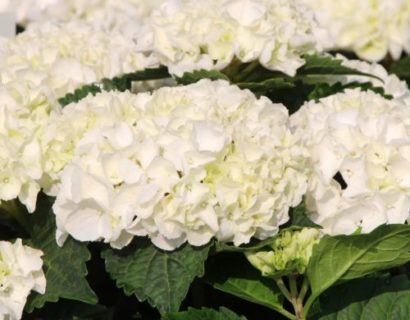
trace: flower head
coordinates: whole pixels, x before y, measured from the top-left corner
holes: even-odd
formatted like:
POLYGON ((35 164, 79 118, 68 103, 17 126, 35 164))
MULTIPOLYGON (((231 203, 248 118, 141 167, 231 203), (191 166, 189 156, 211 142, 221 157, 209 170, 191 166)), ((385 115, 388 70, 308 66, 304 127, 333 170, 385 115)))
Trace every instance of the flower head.
POLYGON ((273 240, 268 252, 266 249, 261 251, 251 252, 246 253, 246 257, 253 266, 262 272, 263 275, 272 277, 285 275, 295 273, 303 274, 305 271, 310 259, 314 245, 320 241, 321 235, 320 231, 318 229, 310 228, 305 228, 301 230, 286 230, 282 232, 276 237, 273 240))
POLYGON ((410 182, 407 170, 410 164, 410 115, 408 107, 399 100, 388 100, 372 92, 363 92, 359 90, 347 90, 346 92, 322 99, 318 102, 308 102, 296 113, 292 116, 291 123, 297 134, 303 137, 310 154, 311 176, 307 196, 307 202, 313 221, 324 227, 324 231, 331 234, 350 234, 359 229, 365 232, 369 232, 381 224, 404 223, 409 216, 410 202, 410 182))
POLYGON ((295 0, 211 0, 203 2, 192 0, 169 0, 152 12, 145 25, 135 37, 140 51, 145 52, 153 52, 164 65, 168 66, 171 73, 181 76, 184 72, 199 69, 222 69, 231 63, 234 58, 246 63, 257 59, 266 68, 283 72, 289 75, 294 75, 297 69, 305 63, 301 55, 321 50, 321 43, 318 39, 319 30, 313 18, 313 14, 299 1, 295 0))
POLYGON ((312 8, 321 26, 328 30, 336 48, 354 51, 361 58, 370 61, 380 61, 389 54, 395 60, 399 59, 403 51, 410 53, 410 36, 408 32, 410 25, 410 3, 406 0, 364 0, 360 1, 352 0, 339 1, 317 0, 302 0, 312 8))
POLYGON ((67 106, 63 111, 63 116, 55 123, 60 133, 48 143, 55 156, 47 157, 54 163, 53 183, 57 196, 55 210, 60 244, 69 233, 79 240, 90 241, 103 240, 116 247, 122 247, 130 241, 133 235, 149 236, 158 247, 168 250, 174 249, 185 242, 198 246, 206 244, 213 236, 222 241, 232 241, 237 245, 248 242, 252 236, 263 239, 276 234, 279 225, 287 221, 289 207, 299 204, 306 187, 306 178, 304 174, 304 151, 289 130, 287 110, 281 105, 273 104, 266 98, 257 99, 253 94, 221 81, 203 80, 187 87, 162 88, 151 94, 106 93, 86 98, 79 103, 67 106))
POLYGON ((113 35, 93 30, 90 26, 74 24, 68 25, 63 29, 50 24, 45 24, 42 29, 27 31, 6 42, 0 52, 0 133, 0 163, 3 169, 0 176, 0 200, 9 200, 17 198, 26 206, 29 212, 35 211, 37 195, 42 186, 47 188, 50 168, 48 157, 47 136, 44 129, 62 111, 57 99, 82 85, 99 80, 104 77, 110 77, 144 68, 151 63, 144 56, 135 52, 135 47, 119 35, 113 35))
POLYGON ((23 245, 21 239, 17 239, 14 244, 6 241, 0 241, 0 318, 5 319, 16 320, 21 319, 24 306, 27 298, 31 290, 44 294, 46 285, 46 280, 42 268, 43 262, 41 258, 42 251, 23 245))

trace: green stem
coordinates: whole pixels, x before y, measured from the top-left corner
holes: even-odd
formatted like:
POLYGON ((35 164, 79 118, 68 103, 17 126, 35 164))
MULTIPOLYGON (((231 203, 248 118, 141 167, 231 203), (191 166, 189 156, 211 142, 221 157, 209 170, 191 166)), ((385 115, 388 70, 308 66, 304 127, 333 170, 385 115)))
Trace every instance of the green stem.
POLYGON ((304 307, 305 313, 308 314, 311 307, 313 303, 317 297, 318 296, 316 296, 312 294, 308 299, 304 307))
POLYGON ((223 243, 216 242, 215 247, 215 251, 216 253, 223 252, 240 252, 242 253, 246 250, 242 249, 244 248, 238 247, 227 245, 223 243))
POLYGON ((298 297, 297 280, 296 276, 294 275, 290 275, 289 278, 289 282, 291 293, 291 297, 296 298, 294 297, 298 297))
POLYGON ((279 278, 275 279, 275 280, 278 287, 285 297, 289 302, 292 302, 292 298, 290 293, 285 284, 284 283, 282 278, 279 278))
POLYGON ((305 298, 307 292, 309 288, 309 282, 307 277, 305 276, 303 280, 303 282, 301 290, 300 290, 298 299, 299 299, 303 302, 305 298))
POLYGON ((306 319, 304 311, 303 302, 299 297, 300 297, 300 295, 297 288, 297 275, 289 275, 289 283, 291 291, 291 302, 293 306, 296 315, 296 319, 299 320, 304 320, 306 319))
POLYGON ((282 308, 275 308, 274 310, 281 314, 287 318, 291 320, 297 320, 296 316, 286 310, 282 308))

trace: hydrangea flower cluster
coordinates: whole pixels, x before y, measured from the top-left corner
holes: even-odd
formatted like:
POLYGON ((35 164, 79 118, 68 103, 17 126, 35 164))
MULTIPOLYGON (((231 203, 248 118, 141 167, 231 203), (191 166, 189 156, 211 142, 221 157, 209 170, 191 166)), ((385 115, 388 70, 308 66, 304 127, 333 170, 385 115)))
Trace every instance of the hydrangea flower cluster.
POLYGON ((394 59, 399 59, 403 51, 410 53, 410 35, 408 31, 410 28, 410 2, 406 0, 363 0, 359 1, 353 0, 339 1, 317 0, 304 0, 313 10, 320 25, 328 30, 335 47, 355 52, 361 58, 370 61, 380 61, 389 54, 394 59))
POLYGON ((31 290, 44 294, 46 286, 46 280, 42 268, 43 262, 41 258, 42 251, 23 245, 20 238, 13 243, 5 241, 0 241, 0 319, 16 320, 21 319, 24 306, 27 298, 31 290))
POLYGON ((0 82, 5 83, 12 79, 24 79, 24 71, 29 70, 34 72, 44 79, 44 84, 51 88, 57 97, 72 91, 81 85, 97 81, 105 77, 111 78, 123 73, 132 72, 156 65, 150 58, 136 52, 135 45, 124 37, 117 33, 107 33, 96 30, 88 24, 75 22, 67 24, 63 27, 50 23, 41 25, 41 28, 35 28, 27 31, 8 41, 0 52, 0 82))
POLYGON ((50 103, 52 96, 48 95, 49 90, 42 85, 41 80, 33 76, 32 81, 14 81, 10 82, 6 85, 0 85, 0 151, 0 162, 2 169, 0 175, 0 199, 5 201, 18 198, 22 204, 26 206, 29 212, 35 211, 37 195, 40 189, 39 182, 43 174, 43 162, 41 142, 41 135, 50 115, 55 112, 50 103))
POLYGON ((0 125, 1 136, 0 141, 2 171, 0 181, 0 200, 10 200, 18 197, 30 212, 34 211, 38 192, 42 183, 45 160, 43 156, 46 150, 42 142, 44 127, 48 124, 50 115, 59 114, 61 110, 57 98, 84 84, 99 80, 104 77, 112 77, 116 75, 141 69, 150 64, 149 59, 135 52, 135 47, 119 35, 115 36, 95 31, 84 25, 73 24, 65 26, 64 30, 52 25, 45 25, 42 29, 28 31, 6 42, 0 53, 0 111, 2 115, 0 125))
POLYGON ((131 36, 135 31, 143 22, 153 9, 159 6, 165 0, 153 0, 149 1, 143 0, 123 0, 119 1, 113 0, 72 0, 68 1, 62 0, 44 0, 40 1, 32 0, 3 0, 0 4, 0 11, 10 8, 15 9, 18 23, 28 28, 37 27, 41 28, 45 21, 59 23, 64 23, 76 21, 89 23, 94 29, 99 30, 113 32, 118 32, 124 35, 131 36))
POLYGON ((297 134, 304 138, 304 142, 309 150, 312 170, 307 195, 307 203, 313 221, 323 227, 325 232, 331 234, 349 234, 360 230, 366 234, 381 224, 404 223, 409 218, 410 204, 410 178, 408 170, 410 163, 410 109, 399 100, 387 100, 375 93, 356 90, 347 90, 346 92, 322 99, 318 102, 308 102, 296 113, 291 118, 291 123, 297 134))
POLYGON ((321 235, 320 230, 313 228, 305 228, 301 230, 286 230, 280 233, 273 241, 269 251, 264 250, 260 251, 246 253, 246 256, 250 263, 261 272, 263 276, 278 277, 288 274, 295 273, 302 274, 305 272, 311 256, 314 245, 320 241, 321 235))
POLYGON ((55 155, 46 156, 60 168, 65 167, 60 175, 61 185, 56 187, 57 197, 53 208, 57 219, 57 240, 61 245, 69 234, 80 241, 93 241, 102 240, 119 249, 129 243, 134 235, 149 236, 155 245, 166 250, 173 250, 185 242, 195 246, 206 244, 213 236, 222 241, 233 241, 235 245, 246 243, 253 237, 264 239, 277 233, 279 226, 288 220, 288 209, 300 202, 306 188, 305 153, 289 130, 287 110, 284 106, 272 103, 266 98, 256 99, 251 92, 242 90, 223 81, 203 80, 195 84, 183 87, 162 88, 151 94, 103 93, 66 107, 56 125, 60 133, 49 144, 55 155))
POLYGON ((321 37, 323 30, 319 29, 313 17, 313 13, 298 0, 227 0, 223 1, 215 0, 204 1, 188 0, 167 0, 163 5, 153 12, 140 32, 136 34, 136 39, 140 52, 154 52, 162 64, 168 66, 171 73, 181 76, 185 71, 191 71, 195 69, 221 69, 227 66, 235 59, 245 63, 257 60, 266 68, 283 72, 289 75, 294 75, 297 69, 304 64, 303 54, 319 52, 324 41, 321 37))

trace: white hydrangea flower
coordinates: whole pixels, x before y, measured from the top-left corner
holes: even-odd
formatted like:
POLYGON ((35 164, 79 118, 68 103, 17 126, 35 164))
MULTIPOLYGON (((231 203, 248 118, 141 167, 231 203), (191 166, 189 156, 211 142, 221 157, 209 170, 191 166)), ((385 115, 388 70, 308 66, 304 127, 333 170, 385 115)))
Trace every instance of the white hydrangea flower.
POLYGON ((307 196, 307 202, 313 221, 324 227, 325 232, 332 234, 350 234, 360 228, 362 232, 369 232, 381 224, 404 223, 409 216, 410 204, 410 176, 407 172, 410 164, 410 109, 399 100, 388 100, 372 92, 362 92, 356 89, 322 99, 318 103, 308 102, 291 117, 291 123, 297 135, 301 136, 310 153, 311 165, 311 176, 307 196))
POLYGON ((42 86, 41 80, 33 78, 31 82, 23 80, 9 82, 5 85, 0 85, 0 151, 0 164, 2 168, 0 175, 0 200, 11 200, 17 198, 26 206, 29 212, 35 211, 37 195, 40 189, 39 182, 43 174, 43 150, 41 144, 41 137, 44 131, 43 130, 51 114, 59 110, 54 110, 50 104, 50 96, 47 96, 48 90, 42 86))
POLYGON ((410 35, 408 31, 410 28, 410 2, 407 0, 363 0, 359 1, 355 0, 338 1, 320 0, 302 0, 312 8, 320 25, 328 30, 336 48, 354 51, 361 58, 373 62, 382 60, 389 53, 394 60, 399 59, 403 51, 410 53, 410 35))
POLYGON ((311 12, 299 0, 211 0, 207 1, 185 0, 168 0, 153 12, 135 38, 141 52, 154 52, 163 64, 169 67, 170 72, 180 76, 186 71, 191 71, 195 69, 222 69, 231 63, 234 58, 246 63, 257 60, 266 68, 283 72, 291 76, 305 63, 301 55, 320 51, 323 40, 319 41, 322 30, 318 28, 311 12))
POLYGON ((155 60, 137 52, 134 44, 126 38, 117 33, 108 33, 96 30, 91 25, 75 22, 60 26, 49 23, 42 24, 40 28, 29 30, 8 41, 1 53, 0 68, 0 81, 4 83, 10 78, 16 78, 21 79, 21 72, 27 69, 44 74, 45 85, 49 86, 58 98, 82 85, 98 81, 105 77, 110 78, 125 73, 156 66, 155 60))
MULTIPOLYGON (((14 0, 8 5, 14 7, 18 23, 28 28, 41 28, 45 21, 59 23, 65 23, 73 21, 86 22, 92 25, 95 29, 103 31, 118 32, 124 35, 131 37, 141 25, 152 10, 161 4, 166 0, 153 0, 149 1, 143 0, 72 0, 68 1, 62 0, 44 0, 40 1, 32 0, 14 0)), ((0 11, 2 9, 0 1, 0 11)))
POLYGON ((203 80, 195 84, 184 87, 162 88, 151 94, 107 93, 85 98, 81 102, 67 106, 49 134, 50 188, 57 196, 54 208, 57 220, 57 240, 61 244, 69 234, 81 241, 104 241, 119 249, 128 243, 134 235, 149 236, 155 245, 166 250, 173 250, 185 242, 197 246, 205 244, 214 236, 221 241, 233 241, 235 245, 246 243, 254 236, 263 239, 276 234, 279 226, 288 220, 288 208, 299 204, 306 188, 305 163, 306 154, 288 128, 288 115, 285 107, 272 103, 266 98, 257 99, 250 91, 244 91, 223 81, 203 80))
POLYGON ((24 306, 31 289, 44 295, 46 286, 46 280, 42 268, 43 262, 41 258, 43 254, 40 250, 34 249, 28 246, 23 245, 20 238, 13 243, 5 241, 0 241, 0 319, 16 320, 21 319, 24 306))
POLYGON ((0 147, 1 151, 0 162, 3 167, 0 179, 0 200, 10 200, 18 197, 31 213, 35 210, 37 196, 41 185, 47 186, 48 174, 44 175, 44 170, 49 171, 50 160, 46 160, 44 153, 48 151, 43 140, 49 138, 44 135, 44 128, 49 122, 50 116, 55 117, 62 111, 56 99, 85 84, 99 80, 104 77, 112 77, 123 73, 130 72, 150 66, 150 59, 135 52, 135 47, 121 36, 98 32, 86 25, 71 24, 62 29, 50 24, 39 30, 32 30, 25 32, 6 42, 0 53, 0 111, 2 115, 0 123, 0 147))

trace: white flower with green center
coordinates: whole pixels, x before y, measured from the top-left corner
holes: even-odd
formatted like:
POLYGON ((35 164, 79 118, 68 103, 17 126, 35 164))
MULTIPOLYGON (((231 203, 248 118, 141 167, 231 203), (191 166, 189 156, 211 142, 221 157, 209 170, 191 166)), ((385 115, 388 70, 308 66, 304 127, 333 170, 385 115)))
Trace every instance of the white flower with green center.
POLYGON ((49 23, 43 24, 38 28, 26 31, 7 41, 0 55, 0 82, 6 83, 13 79, 28 79, 24 72, 31 71, 43 79, 42 84, 50 89, 56 99, 83 85, 98 81, 105 77, 109 78, 129 72, 133 72, 157 65, 152 59, 136 51, 135 45, 125 37, 118 33, 110 33, 97 30, 90 24, 75 22, 60 26, 49 23))
POLYGON ((286 230, 280 233, 277 237, 273 239, 269 247, 259 251, 253 252, 247 252, 246 256, 250 263, 261 272, 263 276, 274 277, 278 277, 295 273, 302 274, 305 272, 309 262, 315 244, 319 243, 321 236, 319 229, 309 228, 305 228, 301 230, 286 230))
POLYGON ((0 163, 3 169, 0 179, 0 200, 9 200, 17 198, 26 206, 29 212, 35 211, 37 195, 41 187, 51 195, 56 171, 60 171, 67 161, 66 154, 59 151, 71 149, 70 141, 60 141, 64 145, 48 144, 51 135, 55 134, 57 138, 51 137, 57 142, 59 128, 53 133, 51 128, 43 129, 53 123, 62 110, 56 99, 85 84, 95 81, 144 68, 149 64, 150 59, 135 52, 135 46, 120 35, 113 35, 96 30, 84 24, 68 24, 64 29, 48 24, 39 29, 27 31, 6 42, 0 53, 0 137, 0 163))
POLYGON ((403 51, 410 53, 410 35, 408 31, 410 27, 410 2, 406 0, 363 0, 359 1, 355 0, 336 1, 322 0, 302 0, 312 8, 320 25, 328 30, 336 48, 353 51, 361 58, 370 61, 382 61, 388 54, 395 60, 400 58, 403 51))
POLYGON ((206 244, 212 237, 238 245, 248 242, 254 236, 262 240, 277 233, 278 226, 288 221, 288 208, 299 204, 306 188, 305 153, 289 130, 287 110, 281 105, 271 103, 266 97, 258 99, 248 90, 243 91, 225 81, 203 80, 193 85, 160 89, 150 94, 104 93, 88 97, 64 108, 62 116, 54 123, 55 131, 50 131, 48 149, 55 154, 64 156, 54 161, 53 186, 57 199, 54 206, 58 230, 57 234, 60 245, 69 234, 80 241, 105 241, 117 248, 125 246, 134 235, 150 237, 155 245, 166 250, 172 250, 186 242, 196 246, 206 244))
POLYGON ((21 80, 9 82, 4 85, 0 85, 0 148, 1 152, 0 157, 0 162, 2 169, 0 176, 0 200, 10 200, 18 198, 27 208, 29 212, 35 211, 37 195, 40 189, 40 183, 43 173, 43 150, 41 146, 42 135, 50 115, 55 112, 59 112, 59 108, 54 109, 50 104, 46 97, 47 90, 33 78, 32 81, 21 80))
POLYGON ((300 135, 309 151, 311 174, 307 196, 307 204, 314 222, 324 227, 324 232, 332 234, 349 234, 359 230, 366 233, 383 224, 405 223, 409 216, 410 206, 410 178, 408 171, 410 164, 410 110, 401 100, 388 100, 377 94, 358 90, 347 90, 346 92, 322 99, 318 102, 307 102, 299 111, 292 115, 291 122, 296 135, 300 135))
POLYGON ((16 320, 21 319, 24 306, 28 296, 32 290, 44 294, 46 286, 46 280, 42 268, 43 262, 41 256, 44 254, 39 250, 23 245, 20 238, 13 243, 5 241, 0 241, 0 319, 16 320))
MULTIPOLYGON (((4 0, 7 2, 12 2, 11 4, 16 13, 17 22, 27 28, 41 28, 45 21, 59 23, 63 24, 71 21, 85 22, 92 25, 96 30, 109 31, 113 31, 131 36, 140 26, 151 11, 161 5, 166 0, 153 0, 149 1, 143 0, 124 0, 120 1, 112 0, 73 0, 69 1, 61 0, 47 0, 43 1, 29 0, 4 0)), ((0 5, 0 11, 4 8, 0 5)))
POLYGON ((168 0, 161 6, 154 10, 144 26, 135 38, 141 52, 154 52, 162 64, 168 66, 171 73, 181 76, 185 71, 191 71, 197 69, 221 69, 227 66, 235 59, 245 63, 253 61, 258 61, 265 67, 271 70, 281 71, 291 76, 295 74, 297 69, 305 63, 302 55, 321 51, 320 31, 313 17, 313 13, 298 0, 227 0, 223 1, 215 0, 204 1, 188 0, 168 0))

